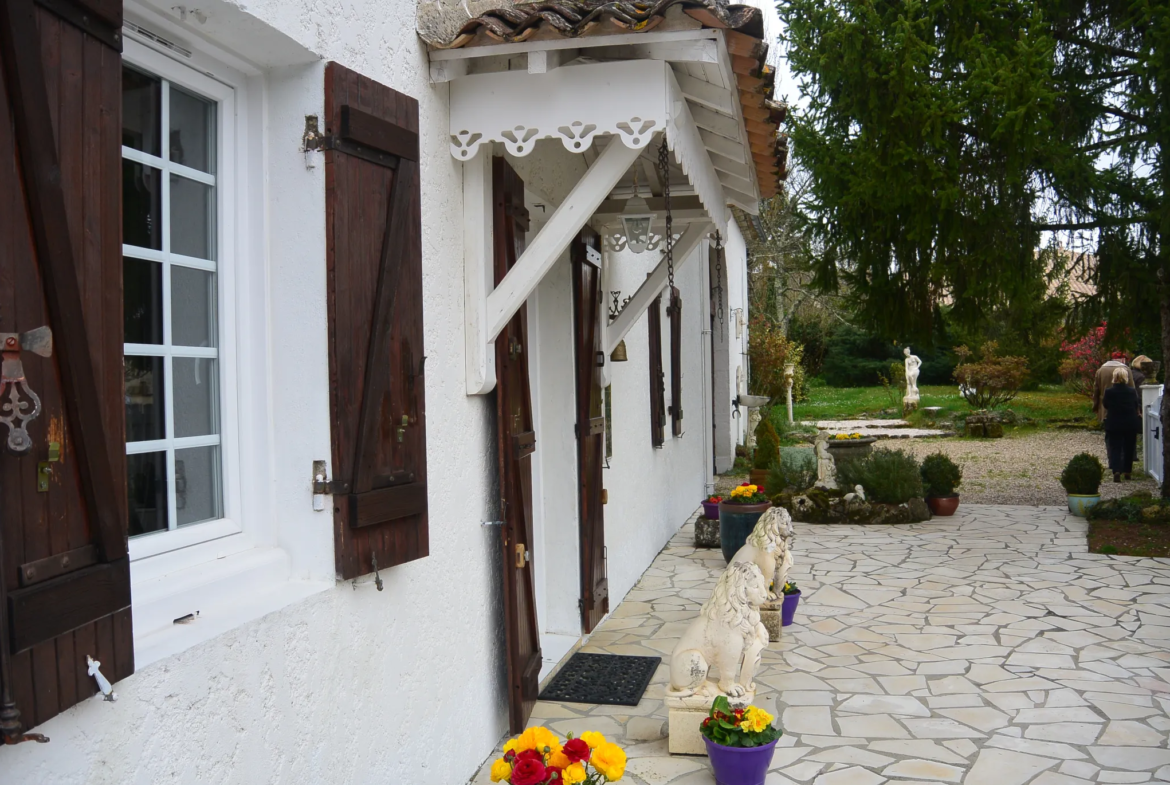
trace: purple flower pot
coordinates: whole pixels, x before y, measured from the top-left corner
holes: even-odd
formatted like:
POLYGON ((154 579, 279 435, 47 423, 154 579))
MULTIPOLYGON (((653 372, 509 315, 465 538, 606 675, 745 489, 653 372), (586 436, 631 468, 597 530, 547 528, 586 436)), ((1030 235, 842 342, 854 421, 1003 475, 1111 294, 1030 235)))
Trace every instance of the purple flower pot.
POLYGON ((702 501, 703 516, 711 520, 719 520, 719 502, 702 501))
POLYGON ((764 785, 775 747, 778 739, 762 746, 749 748, 729 747, 718 744, 703 736, 717 785, 764 785))
POLYGON ((798 591, 791 594, 786 594, 783 596, 782 611, 782 626, 788 626, 792 624, 794 620, 794 616, 800 599, 801 593, 798 591))

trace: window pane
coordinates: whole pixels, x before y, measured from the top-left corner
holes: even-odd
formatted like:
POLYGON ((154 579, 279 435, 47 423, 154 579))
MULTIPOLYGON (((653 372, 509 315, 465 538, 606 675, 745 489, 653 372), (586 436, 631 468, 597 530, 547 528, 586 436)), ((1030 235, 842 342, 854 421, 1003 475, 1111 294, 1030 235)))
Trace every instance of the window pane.
POLYGON ((172 264, 171 277, 172 344, 180 346, 216 347, 216 310, 217 298, 216 277, 214 273, 172 264))
POLYGON ((223 517, 220 485, 220 459, 218 446, 210 446, 175 450, 177 525, 182 526, 223 517))
POLYGON ((217 360, 202 358, 174 357, 172 361, 174 408, 174 428, 176 437, 200 436, 218 433, 218 403, 217 360))
POLYGON ((170 161, 210 173, 214 172, 214 135, 215 103, 197 97, 178 88, 172 84, 170 90, 170 161))
POLYGON ((214 192, 213 187, 173 174, 170 179, 170 234, 170 250, 175 253, 210 260, 215 258, 213 238, 214 226, 214 192))
POLYGON ((128 442, 160 439, 165 437, 164 360, 160 357, 138 356, 126 356, 124 360, 126 415, 126 438, 128 442))
POLYGON ((125 257, 124 262, 124 339, 126 343, 159 344, 163 343, 162 316, 162 265, 156 262, 125 257))
POLYGON ((166 482, 166 452, 161 452, 127 455, 129 510, 129 535, 133 537, 168 529, 168 512, 166 482))
POLYGON ((127 160, 122 160, 123 176, 123 243, 156 250, 162 249, 161 202, 161 171, 127 160))
POLYGON ((159 130, 161 114, 161 80, 129 68, 122 68, 122 114, 123 120, 122 145, 161 157, 159 145, 159 130))

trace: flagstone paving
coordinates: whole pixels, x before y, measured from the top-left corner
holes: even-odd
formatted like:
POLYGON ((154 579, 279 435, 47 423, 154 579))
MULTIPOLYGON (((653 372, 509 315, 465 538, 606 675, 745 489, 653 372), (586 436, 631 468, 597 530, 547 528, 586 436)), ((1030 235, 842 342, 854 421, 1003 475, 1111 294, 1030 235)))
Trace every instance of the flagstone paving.
MULTIPOLYGON (((1170 781, 1170 560, 1087 555, 1084 522, 1057 508, 965 505, 954 518, 895 527, 797 525, 795 579, 804 591, 796 622, 764 655, 756 701, 776 713, 784 729, 766 785, 900 785, 942 783, 973 785, 1068 785, 1170 781)), ((643 785, 711 785, 714 781, 705 758, 668 756, 666 745, 666 662, 679 635, 707 597, 724 564, 718 550, 693 549, 693 519, 685 524, 582 650, 663 656, 664 662, 638 707, 539 702, 531 720, 562 733, 596 729, 624 746, 630 758, 625 781, 643 785)), ((486 767, 472 782, 488 782, 486 767)))

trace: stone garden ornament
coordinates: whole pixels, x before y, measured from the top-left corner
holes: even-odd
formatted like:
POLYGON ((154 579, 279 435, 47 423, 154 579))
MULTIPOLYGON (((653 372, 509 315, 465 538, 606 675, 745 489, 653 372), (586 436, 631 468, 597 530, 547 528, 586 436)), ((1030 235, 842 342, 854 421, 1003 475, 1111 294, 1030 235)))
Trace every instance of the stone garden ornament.
POLYGON ((761 660, 761 652, 769 644, 769 635, 760 620, 759 606, 768 600, 768 581, 754 561, 732 562, 720 578, 711 597, 702 607, 697 618, 689 625, 672 653, 670 668, 670 683, 666 693, 668 698, 700 697, 708 705, 715 696, 722 694, 732 698, 741 698, 755 692, 754 677, 761 660), (718 683, 707 680, 712 667, 719 673, 718 683))
POLYGON ((773 588, 767 592, 767 601, 775 601, 783 586, 793 562, 790 546, 794 540, 794 529, 790 515, 784 508, 773 507, 762 515, 743 546, 733 557, 732 563, 752 563, 756 565, 773 588))
POLYGON ((906 393, 903 399, 903 411, 910 411, 917 408, 920 398, 917 382, 922 362, 920 358, 911 353, 910 347, 904 347, 905 365, 906 393))
POLYGON ((835 462, 829 450, 828 443, 828 434, 824 431, 819 431, 815 441, 815 450, 817 465, 817 480, 814 487, 827 490, 837 490, 835 462))

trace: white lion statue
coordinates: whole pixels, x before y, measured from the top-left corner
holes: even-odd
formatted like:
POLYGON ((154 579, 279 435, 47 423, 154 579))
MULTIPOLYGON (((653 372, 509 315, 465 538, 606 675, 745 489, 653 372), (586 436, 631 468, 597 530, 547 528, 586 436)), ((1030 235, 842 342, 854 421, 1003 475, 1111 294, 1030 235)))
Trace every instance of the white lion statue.
POLYGON ((672 653, 670 668, 671 677, 666 696, 680 698, 698 695, 712 698, 721 693, 735 699, 755 690, 754 677, 760 663, 762 650, 769 644, 769 634, 760 620, 759 606, 768 599, 768 583, 756 563, 748 561, 732 563, 720 578, 710 599, 703 605, 697 618, 689 625, 672 653), (706 679, 712 666, 719 671, 719 680, 717 685, 706 679))
POLYGON ((795 533, 791 517, 785 508, 773 507, 763 513, 742 547, 733 556, 731 563, 748 562, 756 564, 771 587, 768 593, 768 601, 777 600, 777 594, 782 590, 793 561, 791 549, 795 533))

